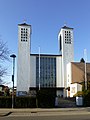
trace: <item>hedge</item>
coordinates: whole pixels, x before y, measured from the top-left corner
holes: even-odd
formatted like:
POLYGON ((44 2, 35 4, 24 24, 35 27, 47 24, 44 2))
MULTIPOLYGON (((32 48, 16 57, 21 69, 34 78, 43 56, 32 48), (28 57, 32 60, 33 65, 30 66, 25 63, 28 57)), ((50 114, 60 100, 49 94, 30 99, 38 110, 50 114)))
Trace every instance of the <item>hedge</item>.
POLYGON ((84 106, 89 107, 90 107, 90 90, 87 90, 87 91, 84 97, 84 106))
POLYGON ((36 106, 36 98, 34 97, 16 97, 15 102, 15 107, 18 108, 35 108, 36 106))
MULTIPOLYGON (((50 108, 54 107, 55 103, 55 99, 51 94, 47 93, 46 93, 41 92, 37 94, 37 98, 35 97, 14 97, 14 108, 37 108, 35 107, 44 108, 50 108)), ((0 108, 11 108, 12 106, 12 97, 4 96, 0 96, 0 108)))
POLYGON ((55 95, 53 94, 54 93, 50 91, 52 90, 40 90, 42 91, 38 91, 37 94, 37 107, 42 108, 51 108, 55 107, 55 95))
POLYGON ((82 96, 83 98, 83 102, 85 107, 90 107, 90 90, 85 90, 83 91, 78 91, 74 96, 74 97, 78 96, 82 96))
MULTIPOLYGON (((14 97, 14 108, 35 108, 36 106, 36 98, 32 97, 14 97)), ((8 97, 2 96, 0 98, 0 108, 11 108, 12 106, 12 97, 8 97)))
POLYGON ((10 97, 1 96, 0 99, 0 108, 11 108, 12 104, 12 98, 10 97))

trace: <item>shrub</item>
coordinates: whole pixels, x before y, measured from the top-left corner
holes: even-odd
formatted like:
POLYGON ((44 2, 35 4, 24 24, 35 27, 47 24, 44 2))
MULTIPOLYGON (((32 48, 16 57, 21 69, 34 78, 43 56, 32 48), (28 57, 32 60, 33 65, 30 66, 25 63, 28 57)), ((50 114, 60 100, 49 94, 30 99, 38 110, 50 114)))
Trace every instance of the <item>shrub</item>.
MULTIPOLYGON (((36 98, 30 97, 14 97, 14 108, 35 108, 36 106, 36 98)), ((3 96, 1 97, 0 98, 0 108, 11 108, 12 106, 12 97, 9 97, 3 96)))
POLYGON ((85 90, 83 91, 78 91, 74 96, 74 97, 81 96, 83 97, 84 101, 84 106, 86 106, 90 107, 90 90, 85 90))
POLYGON ((84 106, 86 106, 90 107, 90 90, 85 90, 87 91, 83 91, 85 92, 84 101, 84 106))
POLYGON ((55 96, 51 91, 47 90, 40 90, 42 91, 38 91, 37 94, 38 107, 45 108, 53 108, 55 105, 55 96))
POLYGON ((75 94, 74 95, 73 97, 81 96, 85 96, 84 95, 83 91, 79 91, 75 94))
POLYGON ((36 98, 34 97, 16 97, 15 102, 15 107, 18 108, 35 108, 36 106, 36 98))
POLYGON ((12 104, 12 99, 13 98, 9 97, 4 96, 6 97, 2 96, 0 98, 0 108, 11 108, 12 104))

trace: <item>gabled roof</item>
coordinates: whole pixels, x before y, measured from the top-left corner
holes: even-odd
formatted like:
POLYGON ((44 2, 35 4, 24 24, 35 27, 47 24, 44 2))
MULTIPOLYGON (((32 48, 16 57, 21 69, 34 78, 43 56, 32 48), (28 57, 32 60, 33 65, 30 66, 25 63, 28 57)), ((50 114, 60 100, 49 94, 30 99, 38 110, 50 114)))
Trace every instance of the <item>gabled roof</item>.
MULTIPOLYGON (((73 62, 71 63, 77 66, 77 67, 83 71, 85 71, 85 63, 81 62, 73 62)), ((86 72, 89 73, 90 73, 90 63, 86 63, 86 72)))

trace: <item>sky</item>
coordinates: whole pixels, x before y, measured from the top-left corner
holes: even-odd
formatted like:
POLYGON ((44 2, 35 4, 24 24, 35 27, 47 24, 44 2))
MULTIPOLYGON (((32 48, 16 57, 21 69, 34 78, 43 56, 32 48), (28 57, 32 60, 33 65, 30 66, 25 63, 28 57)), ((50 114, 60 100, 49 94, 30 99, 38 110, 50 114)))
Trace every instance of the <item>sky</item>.
MULTIPOLYGON (((18 24, 20 24, 26 21, 26 23, 31 25, 32 26, 31 45, 31 53, 38 53, 38 48, 40 45, 40 51, 41 53, 50 54, 58 54, 58 34, 60 30, 64 25, 65 24, 69 27, 74 28, 74 61, 81 61, 79 60, 83 57, 84 59, 84 49, 88 50, 87 51, 87 61, 90 62, 90 36, 90 0, 0 0, 0 39, 1 39, 5 42, 7 42, 7 45, 10 51, 10 54, 14 53, 17 57, 18 45, 18 24)), ((6 77, 5 78, 8 84, 10 85, 12 84, 11 80, 12 68, 12 62, 10 62, 6 65, 8 66, 8 76, 6 77)), ((17 63, 17 58, 16 61, 17 63)), ((16 76, 15 79, 16 81, 16 76)))

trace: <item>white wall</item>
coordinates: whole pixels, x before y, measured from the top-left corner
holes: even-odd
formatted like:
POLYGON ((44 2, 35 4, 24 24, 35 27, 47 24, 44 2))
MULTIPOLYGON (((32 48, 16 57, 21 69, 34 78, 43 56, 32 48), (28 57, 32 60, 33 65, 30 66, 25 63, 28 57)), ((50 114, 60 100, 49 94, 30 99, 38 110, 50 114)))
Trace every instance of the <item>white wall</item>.
POLYGON ((72 74, 71 70, 72 72, 71 67, 71 63, 68 63, 67 66, 67 87, 70 87, 70 85, 72 82, 72 74))
POLYGON ((20 26, 19 24, 18 29, 18 54, 17 69, 17 91, 24 91, 28 92, 29 91, 30 83, 30 33, 31 31, 30 26, 21 26, 23 25, 20 26), (21 41, 21 28, 27 28, 28 30, 28 37, 27 41, 21 41))
POLYGON ((64 83, 62 77, 62 56, 58 56, 60 57, 56 57, 56 87, 64 87, 64 83))
MULTIPOLYGON (((62 76, 63 74, 62 78, 64 83, 64 87, 67 88, 67 65, 69 62, 73 62, 74 58, 74 50, 73 37, 73 29, 68 28, 70 29, 66 28, 62 28, 58 36, 58 37, 60 43, 60 34, 61 36, 61 40, 62 52, 61 50, 62 54, 62 76), (65 43, 65 39, 67 38, 67 33, 64 32, 66 31, 70 31, 71 37, 71 44, 65 43)), ((64 96, 66 97, 67 94, 65 90, 64 96)))
POLYGON ((70 97, 74 97, 72 96, 78 92, 78 91, 82 91, 82 85, 77 83, 73 83, 75 84, 71 84, 70 87, 70 97))
POLYGON ((36 87, 36 56, 30 56, 30 87, 36 87))
POLYGON ((59 32, 59 37, 61 34, 61 38, 62 42, 61 41, 62 47, 62 64, 63 68, 62 69, 63 73, 64 77, 63 75, 64 86, 67 87, 67 82, 66 78, 67 74, 66 76, 67 72, 66 74, 67 70, 66 72, 66 67, 68 63, 73 61, 74 59, 74 53, 73 40, 73 33, 72 29, 61 29, 60 34, 59 32), (69 44, 65 43, 65 31, 70 31, 71 33, 72 38, 71 43, 72 44, 69 44))

